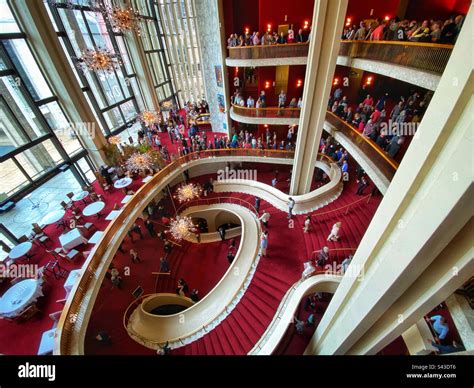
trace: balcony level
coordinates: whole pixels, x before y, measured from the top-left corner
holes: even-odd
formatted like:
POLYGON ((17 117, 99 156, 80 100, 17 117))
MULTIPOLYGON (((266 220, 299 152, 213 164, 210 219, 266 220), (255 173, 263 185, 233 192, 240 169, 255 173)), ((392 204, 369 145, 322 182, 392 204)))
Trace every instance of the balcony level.
MULTIPOLYGON (((337 64, 344 66, 351 67, 387 76, 422 87, 429 90, 435 90, 452 53, 453 45, 412 42, 386 41, 341 41, 340 49, 337 64)), ((226 60, 227 65, 233 67, 250 67, 307 64, 309 44, 286 44, 288 45, 235 47, 229 49, 229 56, 226 60)))
POLYGON ((227 66, 234 67, 261 67, 268 66, 291 65, 306 65, 307 63, 309 47, 309 43, 293 43, 295 44, 272 45, 229 47, 229 56, 226 60, 227 66))
MULTIPOLYGON (((324 129, 352 155, 357 162, 368 174, 381 193, 385 194, 397 170, 399 163, 393 159, 381 148, 373 141, 367 137, 362 135, 356 128, 344 121, 336 115, 328 111, 324 125, 324 129)), ((298 125, 301 111, 299 108, 279 108, 275 107, 263 108, 249 108, 232 105, 230 112, 232 119, 238 122, 256 125, 298 125)))

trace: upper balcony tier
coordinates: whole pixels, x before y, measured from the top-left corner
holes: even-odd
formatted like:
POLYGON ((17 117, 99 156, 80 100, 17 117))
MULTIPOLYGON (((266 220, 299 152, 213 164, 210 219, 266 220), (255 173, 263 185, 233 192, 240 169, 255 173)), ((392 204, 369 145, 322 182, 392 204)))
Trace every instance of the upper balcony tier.
MULTIPOLYGON (((383 41, 341 41, 340 49, 337 64, 356 68, 394 78, 435 91, 442 73, 448 62, 454 45, 449 45, 415 42, 383 41)), ((226 60, 226 65, 234 67, 250 67, 307 64, 307 59, 309 44, 291 44, 267 46, 256 46, 234 47, 229 48, 229 56, 226 60)))
POLYGON ((290 65, 306 65, 309 48, 309 43, 296 43, 294 44, 272 45, 246 46, 242 47, 229 47, 229 56, 226 60, 226 65, 234 67, 241 67, 250 66, 254 67, 263 66, 290 65))

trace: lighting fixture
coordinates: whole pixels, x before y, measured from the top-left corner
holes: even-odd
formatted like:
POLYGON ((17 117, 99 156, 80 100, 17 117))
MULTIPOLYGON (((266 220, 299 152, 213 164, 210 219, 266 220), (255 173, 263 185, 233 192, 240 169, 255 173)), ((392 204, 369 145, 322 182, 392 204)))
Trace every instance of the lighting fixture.
POLYGON ((192 183, 188 183, 178 187, 176 194, 176 198, 181 202, 187 202, 200 197, 202 193, 202 189, 200 185, 192 183))
POLYGON ((117 145, 121 143, 121 140, 119 136, 111 136, 110 138, 109 136, 108 142, 113 145, 117 145))
POLYGON ((137 121, 142 122, 148 127, 159 121, 159 116, 154 112, 145 110, 139 115, 138 116, 137 121))
POLYGON ((80 57, 72 57, 75 62, 76 66, 84 72, 89 71, 98 72, 111 73, 117 68, 119 68, 122 63, 121 59, 119 55, 109 50, 101 48, 94 49, 89 49, 83 50, 80 57))
POLYGON ((183 217, 177 216, 176 219, 171 219, 170 224, 169 231, 175 240, 179 241, 188 237, 196 230, 195 226, 192 221, 190 217, 183 217))
POLYGON ((151 170, 153 166, 153 161, 150 155, 146 153, 145 154, 135 153, 129 157, 129 158, 126 163, 126 166, 129 171, 151 170))

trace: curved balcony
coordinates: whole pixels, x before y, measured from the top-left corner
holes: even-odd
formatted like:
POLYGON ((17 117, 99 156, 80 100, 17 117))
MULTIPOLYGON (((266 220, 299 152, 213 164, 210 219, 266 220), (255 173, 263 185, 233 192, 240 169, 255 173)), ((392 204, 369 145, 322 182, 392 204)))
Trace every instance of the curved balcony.
MULTIPOLYGON (((71 291, 57 326, 54 355, 63 355, 84 354, 84 340, 89 320, 101 285, 109 265, 131 225, 142 213, 151 200, 168 185, 180 177, 185 170, 211 163, 220 163, 244 161, 262 163, 291 164, 294 157, 294 152, 270 150, 234 149, 220 149, 192 153, 182 157, 166 166, 161 170, 133 196, 114 220, 106 229, 101 240, 94 247, 83 266, 81 277, 71 291)), ((296 198, 297 205, 300 199, 296 198)))
MULTIPOLYGON (((454 45, 415 42, 385 41, 341 41, 339 55, 337 61, 338 65, 352 67, 398 79, 431 90, 435 90, 439 82, 440 77, 449 60, 454 45)), ((250 46, 229 48, 229 56, 226 60, 227 66, 240 67, 248 67, 307 64, 308 44, 291 44, 271 46, 250 46)))
POLYGON ((309 48, 309 43, 293 43, 295 44, 273 45, 245 46, 241 47, 228 47, 229 51, 229 56, 226 60, 226 64, 233 67, 250 66, 254 67, 261 66, 292 65, 303 65, 307 64, 307 59, 309 48))
POLYGON ((324 128, 331 135, 355 158, 358 163, 368 174, 383 195, 386 191, 398 168, 399 163, 386 154, 384 150, 378 146, 375 142, 363 135, 354 127, 342 120, 336 115, 328 111, 326 117, 324 128))
POLYGON ((274 107, 260 108, 248 108, 232 104, 230 112, 231 118, 236 121, 249 124, 288 125, 298 125, 301 111, 301 108, 278 108, 274 107))
MULTIPOLYGON (((380 191, 385 194, 392 179, 399 165, 400 164, 390 157, 374 142, 370 139, 362 135, 357 129, 341 119, 336 115, 328 111, 326 117, 324 129, 334 137, 356 160, 368 174, 380 191)), ((299 120, 301 109, 297 108, 249 108, 232 105, 231 112, 231 118, 236 121, 249 124, 288 125, 299 124, 299 120)))

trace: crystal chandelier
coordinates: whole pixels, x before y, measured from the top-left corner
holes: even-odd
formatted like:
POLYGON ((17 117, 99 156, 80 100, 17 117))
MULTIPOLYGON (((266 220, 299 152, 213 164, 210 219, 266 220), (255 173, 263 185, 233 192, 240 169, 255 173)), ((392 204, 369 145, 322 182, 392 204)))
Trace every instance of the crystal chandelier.
POLYGON ((196 229, 190 217, 183 217, 177 216, 176 219, 171 220, 169 230, 168 232, 172 235, 174 239, 178 241, 186 238, 190 236, 196 229))
POLYGON ((109 136, 108 142, 113 145, 117 145, 120 144, 121 140, 119 136, 111 136, 110 138, 109 136))
POLYGON ((153 166, 153 162, 152 159, 149 154, 147 154, 133 153, 129 158, 126 163, 127 169, 130 171, 151 170, 153 166))
POLYGON ((169 110, 173 108, 173 102, 168 100, 169 101, 165 101, 161 103, 162 108, 165 110, 169 110))
POLYGON ((200 185, 192 183, 188 183, 188 184, 183 185, 178 188, 176 194, 176 198, 181 202, 187 202, 192 200, 195 198, 199 198, 202 193, 202 189, 200 185))
POLYGON ((120 56, 107 49, 98 48, 95 50, 91 49, 87 49, 82 52, 80 57, 72 58, 76 61, 76 66, 84 72, 89 71, 111 73, 117 68, 119 68, 122 63, 120 56))
POLYGON ((108 7, 107 11, 110 23, 114 31, 114 32, 125 33, 131 31, 135 31, 140 36, 141 32, 140 23, 144 20, 137 11, 134 11, 132 7, 123 8, 116 6, 111 6, 113 7, 108 7))
POLYGON ((141 122, 142 122, 148 127, 155 123, 159 121, 159 117, 155 112, 151 111, 143 111, 138 117, 138 121, 141 122))

